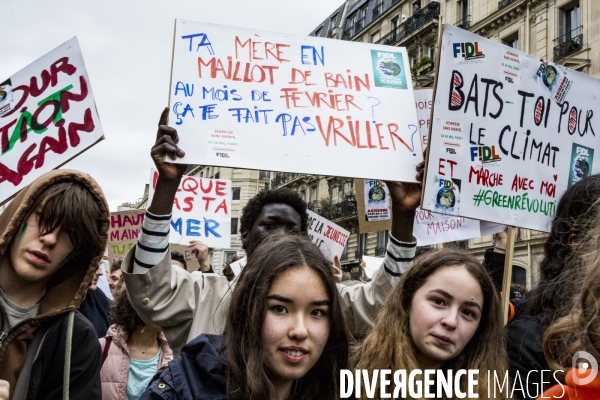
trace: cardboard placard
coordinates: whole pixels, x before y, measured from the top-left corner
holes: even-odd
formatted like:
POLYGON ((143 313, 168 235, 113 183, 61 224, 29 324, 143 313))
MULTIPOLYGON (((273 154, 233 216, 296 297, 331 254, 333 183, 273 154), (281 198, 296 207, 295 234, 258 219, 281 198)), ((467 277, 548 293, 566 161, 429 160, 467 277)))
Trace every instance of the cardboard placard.
POLYGON ((341 257, 350 233, 350 232, 336 224, 308 209, 307 211, 309 218, 307 233, 311 241, 320 248, 320 249, 326 257, 332 261, 335 256, 341 257))
MULTIPOLYGON (((144 218, 145 212, 144 208, 139 210, 134 210, 115 212, 110 213, 109 238, 107 246, 109 262, 123 259, 130 248, 134 246, 137 242, 144 218)), ((181 245, 171 244, 171 251, 177 251, 183 254, 189 271, 191 272, 199 269, 199 264, 196 258, 187 246, 181 245)))
POLYGON ((85 67, 78 40, 74 37, 0 83, 0 205, 11 199, 19 191, 45 172, 58 168, 104 138, 103 131, 97 113, 91 86, 85 67))
POLYGON ((594 132, 595 116, 600 115, 600 104, 596 97, 600 90, 600 81, 592 77, 525 53, 450 25, 445 25, 441 39, 429 143, 426 175, 421 205, 423 209, 541 231, 549 231, 552 218, 555 214, 558 200, 567 188, 584 177, 600 171, 600 163, 594 163, 594 153, 600 146, 594 132))
POLYGON ((362 177, 379 176, 383 179, 415 182, 414 169, 422 158, 408 56, 405 48, 281 34, 181 20, 176 20, 170 91, 170 123, 177 128, 180 140, 178 146, 186 151, 186 155, 175 162, 326 175, 362 177))
POLYGON ((369 221, 367 218, 367 206, 368 202, 364 193, 364 187, 370 182, 375 182, 375 180, 354 179, 354 186, 356 191, 357 211, 359 226, 359 232, 364 233, 382 231, 391 229, 391 221, 392 213, 389 200, 389 192, 384 182, 383 188, 385 195, 385 197, 383 201, 387 203, 387 207, 389 207, 390 212, 389 219, 385 220, 369 221))
MULTIPOLYGON (((231 205, 232 197, 230 180, 222 179, 210 179, 184 175, 181 181, 175 197, 172 212, 170 235, 169 241, 173 244, 188 245, 190 240, 200 240, 208 246, 218 248, 229 248, 231 235, 231 205)), ((155 191, 158 174, 157 170, 152 167, 149 188, 148 203, 151 204, 155 191)))

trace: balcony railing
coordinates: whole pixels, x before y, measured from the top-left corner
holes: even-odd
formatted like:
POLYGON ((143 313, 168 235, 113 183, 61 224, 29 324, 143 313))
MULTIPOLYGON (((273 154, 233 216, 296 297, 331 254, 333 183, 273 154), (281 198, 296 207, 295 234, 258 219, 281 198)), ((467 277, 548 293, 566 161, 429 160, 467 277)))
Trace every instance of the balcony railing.
POLYGON ((470 15, 467 16, 456 23, 455 26, 467 30, 470 28, 471 21, 470 23, 470 15))
POLYGON ((294 173, 276 173, 275 179, 271 180, 271 188, 273 189, 283 185, 284 184, 300 176, 302 174, 294 173))
POLYGON ((557 61, 569 55, 582 50, 583 46, 583 40, 582 27, 579 27, 559 37, 554 40, 557 44, 554 48, 554 61, 557 61))
POLYGON ((517 0, 500 0, 498 4, 498 10, 499 10, 516 1, 517 0))
POLYGON ((375 256, 384 256, 386 252, 386 247, 384 246, 380 246, 375 248, 375 256))
POLYGON ((357 215, 357 206, 356 197, 352 196, 341 202, 337 203, 332 214, 329 219, 334 220, 348 217, 352 217, 357 215))
POLYGON ((307 203, 307 208, 312 211, 316 213, 318 213, 318 200, 313 200, 307 203))
POLYGON ((376 44, 393 45, 401 40, 431 20, 439 16, 440 12, 440 2, 431 2, 418 13, 408 18, 397 27, 383 36, 377 41, 375 42, 376 44))

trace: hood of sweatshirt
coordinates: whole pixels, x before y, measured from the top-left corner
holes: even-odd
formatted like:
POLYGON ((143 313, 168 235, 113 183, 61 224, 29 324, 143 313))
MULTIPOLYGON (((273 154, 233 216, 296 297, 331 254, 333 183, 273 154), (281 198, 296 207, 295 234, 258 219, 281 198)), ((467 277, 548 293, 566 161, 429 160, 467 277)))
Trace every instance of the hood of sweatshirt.
POLYGON ((43 322, 55 316, 76 310, 85 298, 86 293, 101 260, 107 244, 109 221, 109 208, 101 188, 92 177, 79 171, 69 170, 55 170, 44 174, 20 191, 0 215, 0 259, 6 256, 10 245, 13 239, 20 231, 23 223, 33 211, 34 204, 47 189, 56 184, 64 182, 73 182, 85 186, 96 200, 103 217, 99 222, 101 242, 97 248, 96 254, 90 254, 89 262, 82 266, 80 261, 72 259, 55 272, 48 283, 45 294, 39 303, 39 311, 37 317, 13 330, 0 346, 0 379, 9 380, 12 388, 23 364, 27 349, 27 344, 35 331, 43 322))

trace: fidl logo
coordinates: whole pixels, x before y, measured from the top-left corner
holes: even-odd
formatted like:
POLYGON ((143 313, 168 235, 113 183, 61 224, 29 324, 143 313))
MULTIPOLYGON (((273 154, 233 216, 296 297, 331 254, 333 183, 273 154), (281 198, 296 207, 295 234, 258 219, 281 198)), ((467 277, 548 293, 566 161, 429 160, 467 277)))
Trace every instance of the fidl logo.
POLYGON ((460 55, 466 61, 483 58, 485 57, 484 51, 479 50, 479 42, 466 42, 462 43, 453 43, 453 55, 455 59, 460 55))
POLYGON ((216 155, 217 157, 226 158, 230 158, 228 153, 223 153, 217 152, 216 155))

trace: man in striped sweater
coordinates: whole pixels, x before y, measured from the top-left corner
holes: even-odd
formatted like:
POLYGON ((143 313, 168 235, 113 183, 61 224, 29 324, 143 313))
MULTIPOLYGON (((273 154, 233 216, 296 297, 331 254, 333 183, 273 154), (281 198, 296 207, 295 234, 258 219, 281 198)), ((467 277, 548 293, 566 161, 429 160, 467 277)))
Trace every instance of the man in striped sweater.
MULTIPOLYGON (((161 117, 156 142, 150 153, 159 173, 155 194, 147 211, 137 245, 130 250, 122 264, 122 271, 133 307, 145 322, 161 326, 176 357, 187 342, 203 333, 221 334, 232 285, 236 283, 235 279, 230 282, 223 276, 198 272, 190 273, 180 268, 171 267, 168 239, 173 201, 186 165, 170 163, 166 160, 184 156, 184 151, 177 146, 178 138, 176 130, 165 125, 168 112, 166 108, 161 117)), ((390 291, 401 275, 411 265, 416 249, 416 241, 412 235, 415 210, 420 202, 421 185, 389 182, 393 212, 393 224, 384 262, 379 270, 374 274, 371 282, 353 286, 338 285, 350 331, 357 338, 363 337, 373 324, 378 311, 390 291)), ((306 233, 307 222, 306 203, 297 196, 285 191, 268 191, 251 200, 243 211, 241 229, 243 245, 249 257, 257 244, 267 235, 306 233)), ((417 180, 422 180, 422 166, 418 166, 417 180)))

